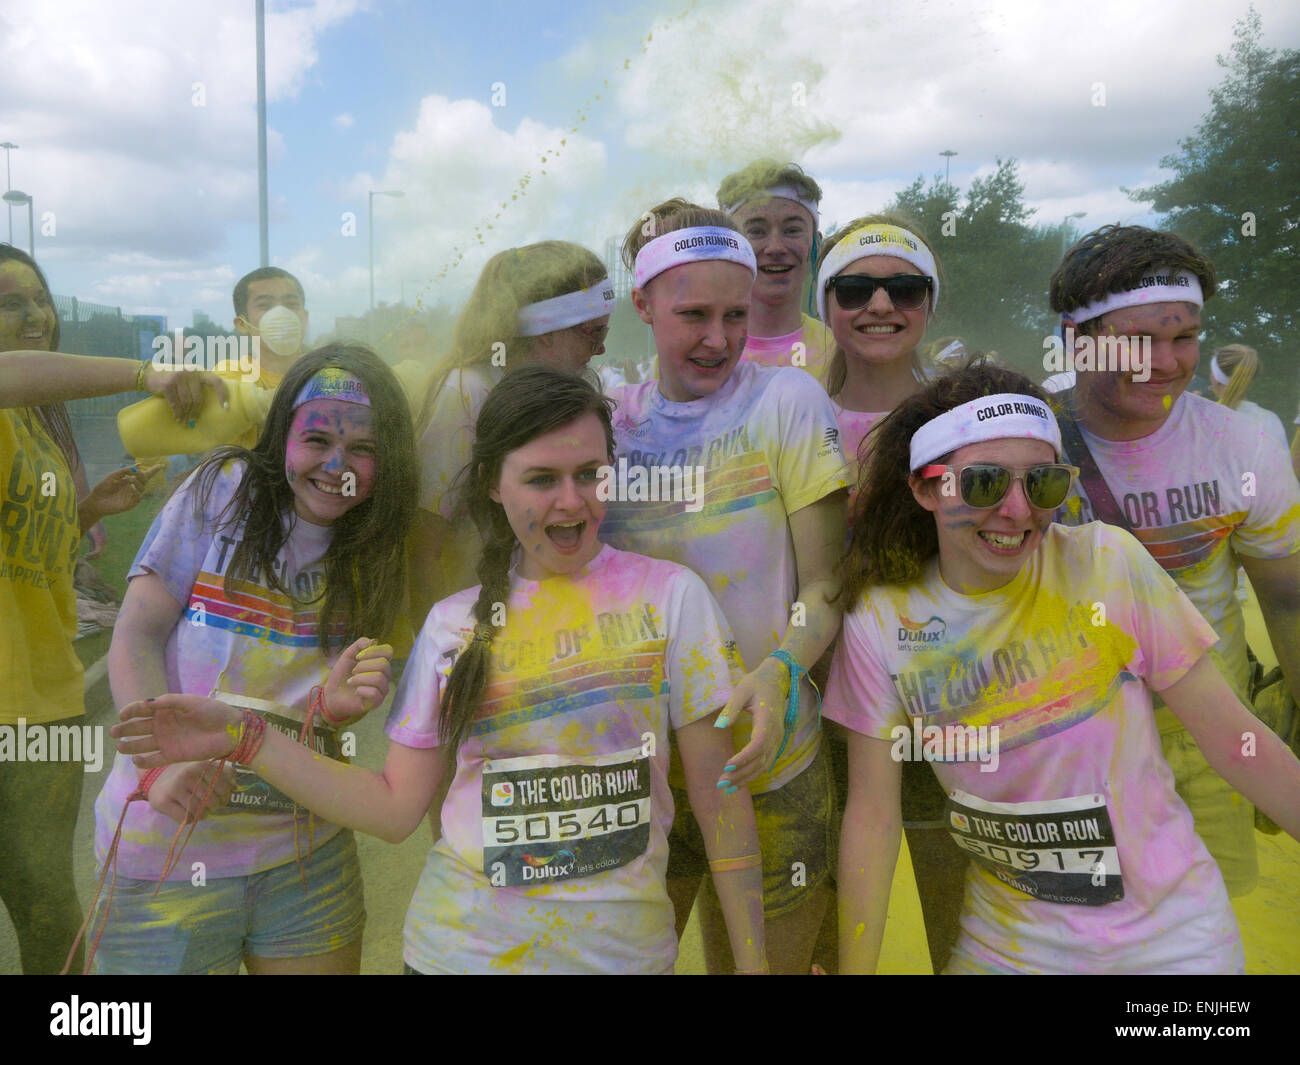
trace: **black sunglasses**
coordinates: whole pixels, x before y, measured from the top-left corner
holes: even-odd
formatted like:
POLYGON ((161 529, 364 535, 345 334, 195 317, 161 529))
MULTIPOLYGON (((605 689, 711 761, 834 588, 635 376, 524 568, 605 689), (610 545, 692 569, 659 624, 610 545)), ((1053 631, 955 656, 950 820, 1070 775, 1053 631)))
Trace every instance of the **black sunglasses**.
POLYGON ((916 310, 923 307, 933 286, 933 280, 925 275, 909 274, 898 274, 880 278, 859 274, 842 274, 831 278, 826 286, 834 291, 839 305, 843 310, 854 310, 866 305, 872 299, 878 287, 883 287, 894 307, 900 310, 916 310))

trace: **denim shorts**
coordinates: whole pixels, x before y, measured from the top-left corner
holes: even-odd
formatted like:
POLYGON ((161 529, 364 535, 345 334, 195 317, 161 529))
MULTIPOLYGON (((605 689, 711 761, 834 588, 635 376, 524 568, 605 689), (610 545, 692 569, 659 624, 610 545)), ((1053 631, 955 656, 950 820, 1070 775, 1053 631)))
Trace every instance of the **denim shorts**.
MULTIPOLYGON (((835 809, 829 757, 824 741, 812 762, 803 772, 777 790, 752 796, 762 856, 764 913, 767 918, 779 917, 798 908, 815 888, 830 880, 836 863, 840 812, 835 809)), ((672 789, 676 813, 669 837, 669 857, 667 875, 669 879, 698 877, 708 873, 708 858, 702 837, 683 790, 672 789)))
MULTIPOLYGON (((146 974, 237 973, 245 954, 266 958, 308 957, 328 953, 354 943, 364 932, 365 914, 361 874, 352 832, 344 830, 313 851, 309 861, 304 857, 305 887, 296 861, 248 876, 210 879, 200 888, 188 880, 166 881, 155 898, 156 881, 118 876, 112 897, 110 918, 93 960, 95 974, 146 974)), ((87 938, 98 926, 109 894, 106 886, 87 938)))

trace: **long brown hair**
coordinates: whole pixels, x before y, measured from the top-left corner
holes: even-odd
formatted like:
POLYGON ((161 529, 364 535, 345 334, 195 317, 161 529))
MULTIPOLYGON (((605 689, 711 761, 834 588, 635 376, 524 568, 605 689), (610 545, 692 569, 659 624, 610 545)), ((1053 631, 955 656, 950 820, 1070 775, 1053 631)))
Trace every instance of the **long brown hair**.
POLYGON ((320 370, 337 366, 360 379, 372 404, 376 451, 376 475, 371 495, 338 518, 331 526, 331 540, 324 559, 325 581, 323 604, 319 612, 319 645, 327 657, 334 648, 330 631, 341 627, 345 645, 362 636, 384 638, 397 619, 406 583, 405 538, 415 514, 418 475, 410 413, 404 393, 387 365, 364 346, 338 343, 314 350, 295 361, 276 391, 261 436, 252 450, 230 445, 213 450, 196 471, 195 514, 199 515, 224 464, 235 458, 246 465, 239 483, 219 519, 220 528, 244 526, 224 578, 227 592, 238 579, 260 580, 296 601, 302 601, 277 573, 275 562, 289 534, 284 515, 293 511, 293 493, 285 474, 286 449, 298 393, 320 370))
MULTIPOLYGON (((66 407, 62 402, 56 402, 32 408, 40 425, 55 443, 63 454, 71 471, 75 472, 81 461, 66 407)), ((43 273, 33 258, 12 245, 0 244, 0 262, 13 261, 26 266, 33 271, 53 309, 53 299, 49 285, 43 273)), ((60 350, 61 330, 57 310, 54 308, 54 325, 50 347, 51 352, 60 350)))
POLYGON ((842 581, 840 603, 845 610, 852 609, 865 588, 879 584, 906 584, 917 580, 939 549, 935 518, 916 501, 909 486, 911 438, 924 424, 943 413, 984 396, 1006 393, 1022 394, 1047 402, 1045 394, 1023 374, 989 363, 984 355, 974 355, 962 368, 935 378, 924 390, 904 400, 872 429, 873 444, 869 458, 860 471, 858 494, 854 503, 850 545, 837 568, 842 581))
POLYGON ((507 456, 540 436, 594 413, 603 424, 610 461, 615 449, 611 415, 613 401, 602 395, 586 377, 539 365, 530 365, 510 371, 488 396, 477 418, 471 460, 458 479, 459 493, 482 537, 483 545, 477 569, 481 589, 471 611, 476 622, 474 634, 455 661, 442 696, 439 735, 450 761, 470 733, 489 674, 490 646, 497 633, 495 606, 508 600, 510 564, 517 542, 502 505, 490 499, 489 490, 497 485, 507 456))

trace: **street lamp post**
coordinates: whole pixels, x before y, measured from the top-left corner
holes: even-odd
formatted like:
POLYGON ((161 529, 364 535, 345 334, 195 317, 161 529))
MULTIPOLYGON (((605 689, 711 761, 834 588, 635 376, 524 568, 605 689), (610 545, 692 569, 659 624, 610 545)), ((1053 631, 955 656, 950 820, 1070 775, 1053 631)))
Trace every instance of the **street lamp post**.
POLYGON ((377 195, 399 198, 404 197, 404 192, 397 190, 369 190, 368 195, 368 228, 369 250, 369 308, 372 313, 375 307, 374 298, 374 252, 373 229, 373 198, 377 195))
POLYGON ((1072 220, 1082 218, 1086 216, 1086 212, 1080 211, 1066 215, 1063 220, 1062 240, 1061 253, 1063 258, 1067 249, 1067 235, 1072 228, 1069 224, 1072 220))
POLYGON ((946 158, 945 179, 945 184, 950 186, 950 162, 952 157, 960 153, 950 150, 946 150, 938 154, 946 158))
MULTIPOLYGON (((17 145, 7 141, 0 144, 0 148, 5 149, 6 159, 6 191, 10 191, 12 187, 11 183, 10 164, 10 151, 20 148, 17 145)), ((13 242, 12 213, 12 203, 8 208, 8 241, 11 246, 13 242)))
POLYGON ((18 190, 10 190, 3 194, 3 198, 9 206, 26 204, 28 208, 29 220, 29 256, 34 259, 34 220, 33 197, 18 190))

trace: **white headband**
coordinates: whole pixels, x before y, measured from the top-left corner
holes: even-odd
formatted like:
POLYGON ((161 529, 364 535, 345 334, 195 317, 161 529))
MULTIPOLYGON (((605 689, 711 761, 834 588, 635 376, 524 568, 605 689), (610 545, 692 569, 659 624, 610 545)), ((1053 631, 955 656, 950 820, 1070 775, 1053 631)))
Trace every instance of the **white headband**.
POLYGON ((930 278, 932 282, 930 313, 934 313, 939 293, 939 283, 934 255, 922 240, 907 230, 892 225, 870 224, 853 231, 833 246, 818 272, 816 293, 819 316, 824 323, 827 319, 826 306, 827 282, 855 261, 874 256, 892 256, 908 262, 930 278))
POLYGON ((910 446, 910 469, 914 472, 936 459, 966 445, 990 440, 1010 438, 1025 438, 1042 440, 1052 445, 1059 458, 1062 450, 1060 430, 1054 415, 1044 403, 1027 395, 1011 393, 982 397, 946 412, 929 421, 914 433, 910 446))
POLYGON ((635 258, 634 287, 642 290, 650 280, 673 267, 698 261, 717 260, 731 261, 746 267, 755 277, 757 272, 756 259, 750 242, 736 231, 727 228, 706 226, 677 230, 651 240, 639 250, 635 258))
POLYGON ((526 305, 519 310, 517 320, 517 336, 532 337, 580 324, 612 313, 616 303, 614 290, 608 279, 604 278, 591 287, 567 293, 542 301, 526 305))
POLYGON ((1210 364, 1210 373, 1213 381, 1221 386, 1227 386, 1230 382, 1230 376, 1224 373, 1217 360, 1217 354, 1212 356, 1210 364))
POLYGON ((748 203, 761 198, 781 198, 793 201, 809 212, 812 217, 815 230, 819 222, 819 211, 817 202, 806 198, 794 185, 781 185, 757 192, 731 206, 722 208, 729 214, 733 215, 748 203))
POLYGON ((1078 325, 1118 309, 1151 303, 1172 302, 1191 302, 1201 307, 1204 302, 1201 286, 1196 276, 1186 272, 1163 271, 1145 275, 1131 288, 1101 296, 1098 300, 1072 310, 1063 312, 1063 318, 1068 318, 1078 325))

